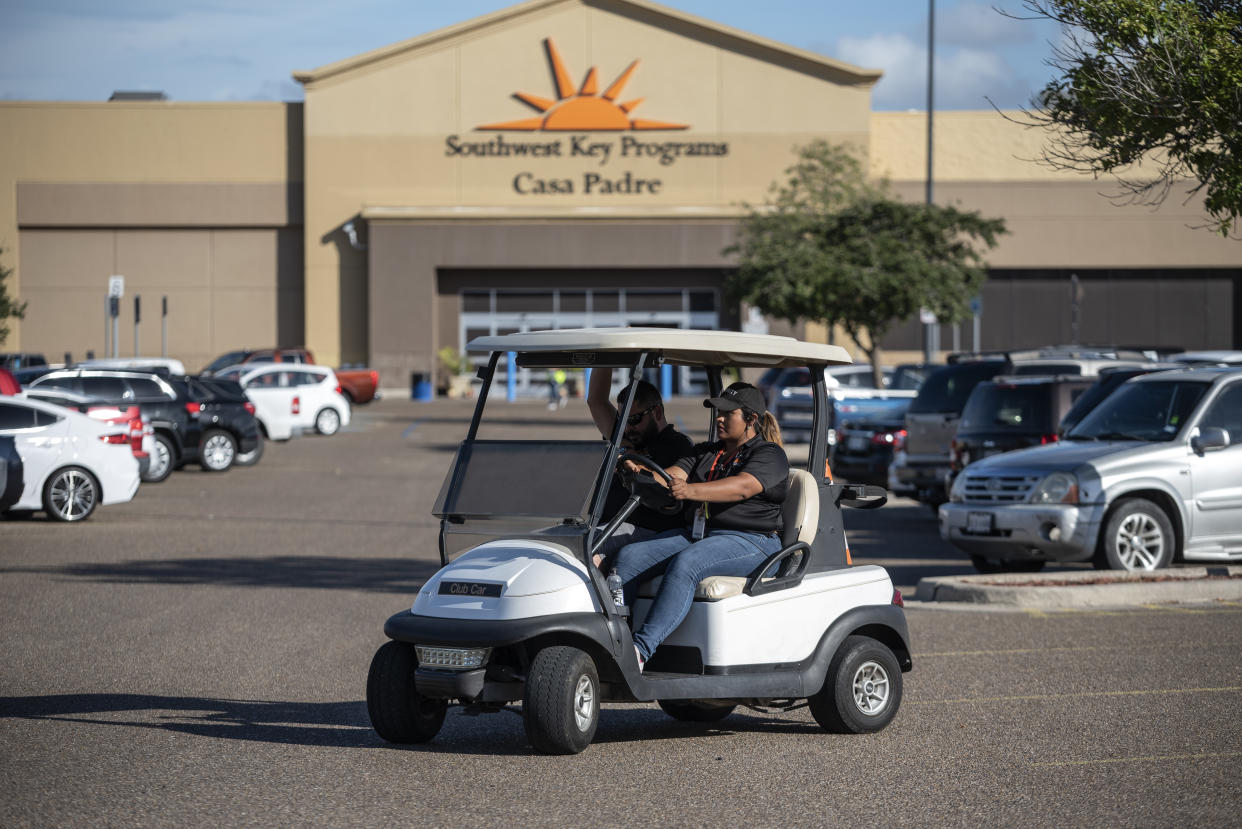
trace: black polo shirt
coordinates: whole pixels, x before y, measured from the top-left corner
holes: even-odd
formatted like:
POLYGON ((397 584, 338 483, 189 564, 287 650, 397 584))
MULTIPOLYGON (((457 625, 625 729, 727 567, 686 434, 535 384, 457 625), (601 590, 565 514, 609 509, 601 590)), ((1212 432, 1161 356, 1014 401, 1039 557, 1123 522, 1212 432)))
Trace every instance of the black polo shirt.
MULTIPOLYGON (((677 461, 693 453, 694 445, 691 439, 678 431, 670 424, 658 433, 654 440, 635 451, 649 457, 663 468, 667 469, 675 465, 677 461)), ((686 522, 681 513, 665 515, 639 505, 627 520, 637 526, 658 531, 684 527, 686 522)), ((612 518, 631 495, 621 482, 618 475, 613 475, 603 514, 606 521, 612 518)))
POLYGON ((737 503, 708 503, 706 528, 741 530, 756 532, 779 532, 782 527, 781 508, 787 493, 790 468, 786 454, 778 444, 765 441, 757 436, 744 443, 729 464, 723 464, 724 448, 722 442, 699 444, 692 456, 681 459, 676 465, 688 473, 688 483, 695 483, 718 480, 744 472, 756 478, 763 487, 762 492, 737 503))

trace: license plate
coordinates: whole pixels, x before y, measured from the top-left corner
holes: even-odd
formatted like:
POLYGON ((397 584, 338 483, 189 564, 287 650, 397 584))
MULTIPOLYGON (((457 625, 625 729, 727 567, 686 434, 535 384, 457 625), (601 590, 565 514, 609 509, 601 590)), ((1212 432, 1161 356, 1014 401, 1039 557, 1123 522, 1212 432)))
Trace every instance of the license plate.
POLYGON ((993 532, 993 514, 985 512, 968 512, 967 517, 967 532, 981 534, 993 532))
POLYGON ((865 436, 851 436, 847 442, 847 448, 852 451, 865 451, 867 448, 870 442, 869 438, 865 436))

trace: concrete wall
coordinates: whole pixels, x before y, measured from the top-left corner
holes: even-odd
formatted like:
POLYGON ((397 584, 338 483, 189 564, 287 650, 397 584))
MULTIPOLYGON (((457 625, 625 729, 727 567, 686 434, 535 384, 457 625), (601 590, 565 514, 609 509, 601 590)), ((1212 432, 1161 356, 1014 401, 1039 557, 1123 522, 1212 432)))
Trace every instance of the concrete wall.
POLYGON ((0 244, 6 266, 14 268, 9 290, 28 303, 27 320, 17 322, 5 348, 42 351, 54 361, 67 349, 80 359, 88 349, 104 354, 103 297, 111 274, 126 276, 126 295, 120 320, 122 354, 133 354, 132 296, 143 295, 141 345, 146 354, 157 353, 160 345, 159 298, 169 296, 169 353, 195 367, 224 349, 302 338, 301 157, 302 107, 296 104, 188 104, 160 102, 69 103, 0 102, 0 244))

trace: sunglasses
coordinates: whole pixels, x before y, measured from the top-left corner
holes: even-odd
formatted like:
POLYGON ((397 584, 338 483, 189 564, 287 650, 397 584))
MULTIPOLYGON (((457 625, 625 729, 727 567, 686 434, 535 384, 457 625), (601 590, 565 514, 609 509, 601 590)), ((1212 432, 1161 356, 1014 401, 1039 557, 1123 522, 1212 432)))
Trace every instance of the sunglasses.
POLYGON ((636 426, 643 420, 645 416, 657 407, 654 405, 645 409, 640 412, 629 415, 627 419, 628 426, 636 426))

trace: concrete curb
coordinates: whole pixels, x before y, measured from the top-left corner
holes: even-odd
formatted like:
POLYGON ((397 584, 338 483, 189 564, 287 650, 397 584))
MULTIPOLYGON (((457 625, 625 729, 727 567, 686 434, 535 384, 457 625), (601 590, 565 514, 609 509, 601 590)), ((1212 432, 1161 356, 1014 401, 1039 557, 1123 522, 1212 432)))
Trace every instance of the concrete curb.
POLYGON ((1242 566, 1197 566, 1163 570, 1153 573, 1132 573, 1089 571, 1074 571, 1055 573, 1012 573, 924 578, 918 583, 915 600, 925 602, 953 602, 1039 608, 1074 608, 1185 602, 1242 601, 1242 566))

